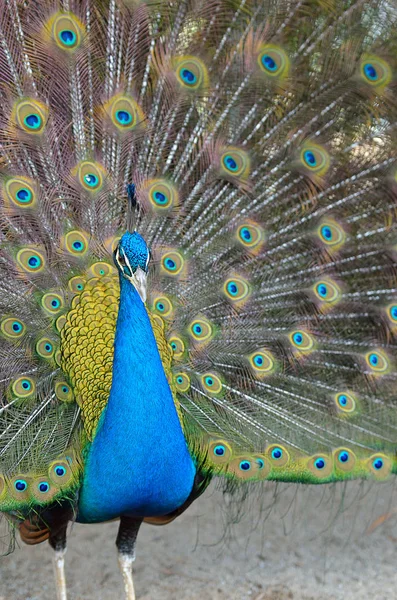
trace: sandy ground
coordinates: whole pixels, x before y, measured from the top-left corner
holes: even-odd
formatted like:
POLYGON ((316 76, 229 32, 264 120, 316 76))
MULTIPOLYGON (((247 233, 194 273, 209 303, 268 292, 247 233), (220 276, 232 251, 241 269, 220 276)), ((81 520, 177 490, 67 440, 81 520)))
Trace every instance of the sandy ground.
MULTIPOLYGON (((134 578, 138 600, 397 600, 396 550, 397 546, 397 491, 394 483, 363 485, 355 482, 347 485, 309 487, 267 484, 265 489, 245 503, 240 521, 228 527, 227 522, 236 519, 236 504, 229 506, 220 492, 211 488, 180 518, 166 527, 143 526, 138 539, 137 559, 134 568, 134 578)), ((70 533, 67 557, 67 577, 70 600, 117 600, 123 598, 123 590, 117 567, 114 545, 117 529, 117 522, 100 525, 74 525, 70 533)), ((55 598, 51 562, 52 553, 47 543, 33 548, 23 546, 11 555, 0 559, 0 600, 51 600, 55 598)))

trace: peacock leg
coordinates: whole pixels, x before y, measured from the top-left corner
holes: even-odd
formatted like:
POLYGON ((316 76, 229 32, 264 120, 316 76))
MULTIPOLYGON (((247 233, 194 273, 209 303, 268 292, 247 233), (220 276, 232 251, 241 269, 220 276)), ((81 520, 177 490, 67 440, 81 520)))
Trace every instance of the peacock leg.
POLYGON ((138 532, 143 519, 136 519, 129 517, 121 517, 118 535, 116 541, 116 545, 118 549, 118 559, 119 565, 123 578, 126 596, 126 600, 135 600, 135 594, 132 573, 132 564, 135 559, 135 549, 138 532))
POLYGON ((64 558, 66 551, 66 539, 67 523, 54 534, 51 534, 49 538, 49 542, 54 551, 54 556, 53 560, 55 575, 57 594, 57 600, 67 600, 66 582, 64 568, 64 558))

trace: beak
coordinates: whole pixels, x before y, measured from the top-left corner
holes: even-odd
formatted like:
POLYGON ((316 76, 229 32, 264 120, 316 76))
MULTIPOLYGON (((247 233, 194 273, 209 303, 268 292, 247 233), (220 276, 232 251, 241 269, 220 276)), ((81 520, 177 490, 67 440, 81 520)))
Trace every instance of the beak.
POLYGON ((147 285, 147 275, 144 270, 138 267, 132 277, 131 281, 138 293, 143 303, 145 303, 147 298, 146 283, 147 285))

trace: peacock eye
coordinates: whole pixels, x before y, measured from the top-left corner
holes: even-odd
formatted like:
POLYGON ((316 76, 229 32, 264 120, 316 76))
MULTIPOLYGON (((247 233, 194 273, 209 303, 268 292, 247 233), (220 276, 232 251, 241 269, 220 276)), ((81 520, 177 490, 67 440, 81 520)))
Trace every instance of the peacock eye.
POLYGON ((49 491, 50 487, 49 483, 45 482, 40 482, 38 486, 38 489, 41 493, 45 493, 49 491))
POLYGON ((14 487, 17 492, 23 492, 27 489, 28 485, 26 481, 21 479, 19 479, 14 482, 14 487))
POLYGON ((133 117, 131 113, 129 111, 125 110, 117 110, 115 113, 116 119, 119 124, 124 127, 128 125, 132 122, 133 117))
POLYGON ((59 38, 62 44, 69 47, 75 45, 77 38, 77 37, 75 33, 76 32, 66 29, 59 32, 59 38))

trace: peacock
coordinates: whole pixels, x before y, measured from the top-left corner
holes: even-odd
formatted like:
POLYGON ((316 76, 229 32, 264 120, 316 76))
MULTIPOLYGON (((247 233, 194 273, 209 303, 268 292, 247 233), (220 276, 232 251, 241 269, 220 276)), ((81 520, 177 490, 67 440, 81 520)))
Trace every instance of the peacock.
POLYGON ((397 7, 389 0, 45 0, 0 0, 0 509, 9 527, 9 551, 17 535, 32 545, 48 540, 54 552, 58 600, 66 600, 64 560, 68 522, 95 523, 120 519, 116 544, 127 600, 135 599, 131 566, 141 522, 164 525, 181 515, 216 477, 231 491, 249 494, 267 480, 316 485, 361 478, 382 482, 397 474, 397 129, 397 7))

